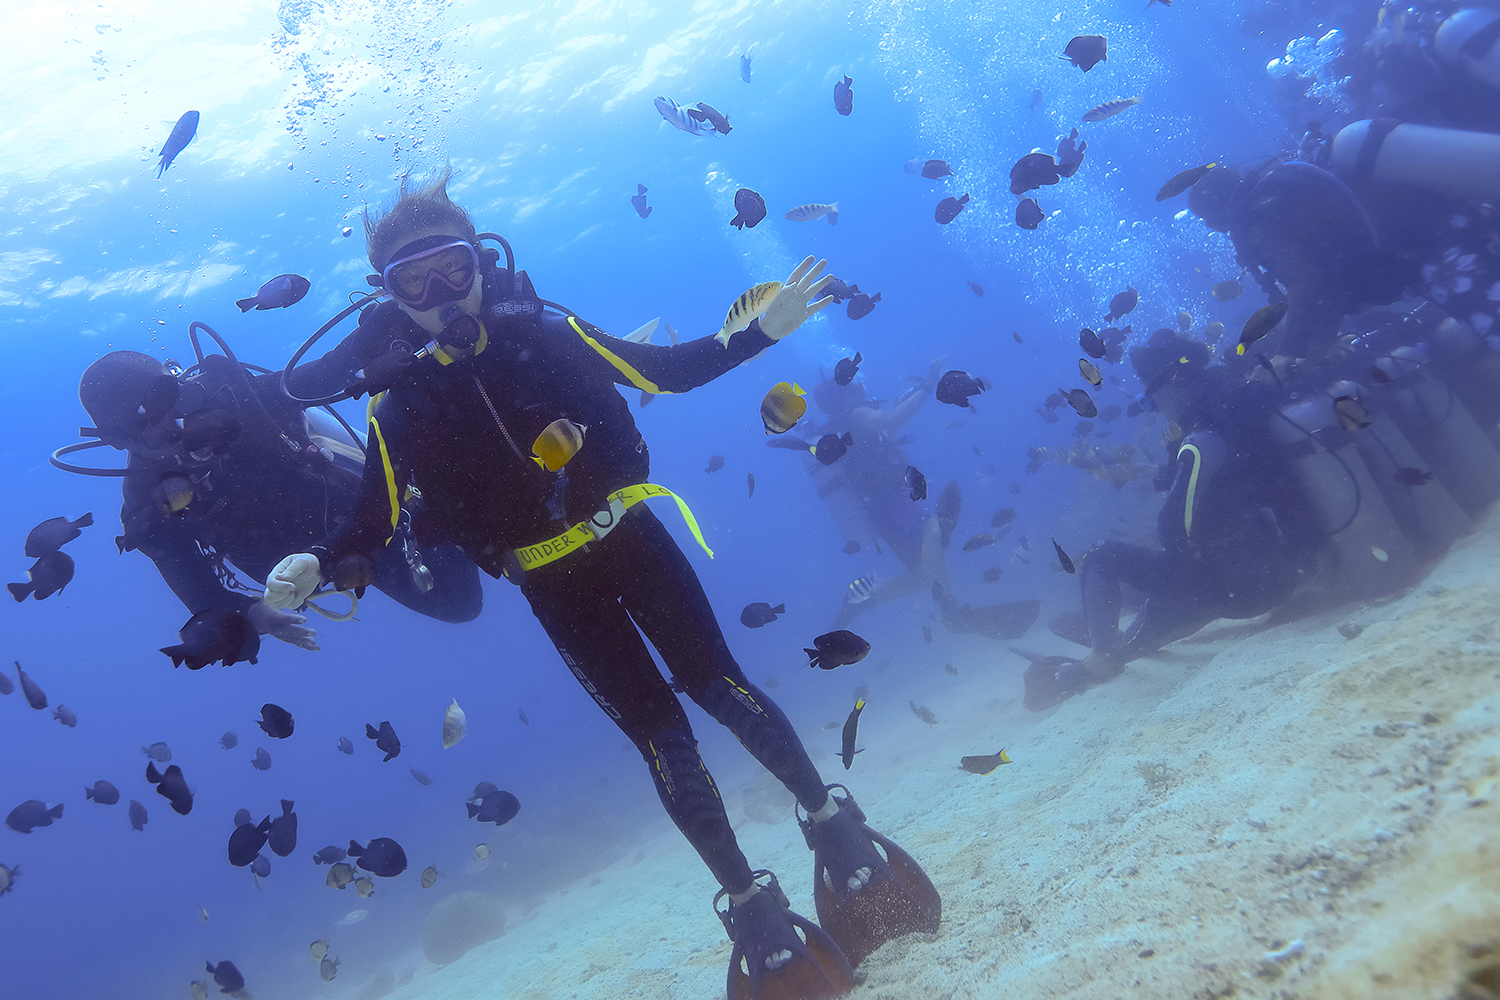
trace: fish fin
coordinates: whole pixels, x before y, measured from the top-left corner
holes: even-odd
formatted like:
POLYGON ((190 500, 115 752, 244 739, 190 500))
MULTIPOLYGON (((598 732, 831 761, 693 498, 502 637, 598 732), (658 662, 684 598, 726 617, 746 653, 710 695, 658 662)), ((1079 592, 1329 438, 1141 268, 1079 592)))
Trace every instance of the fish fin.
POLYGON ((283 815, 286 815, 290 813, 294 807, 294 800, 280 800, 283 811, 283 815))
POLYGON ((146 779, 153 784, 159 784, 164 776, 154 768, 154 761, 148 761, 148 766, 146 774, 146 779))
POLYGON ((646 194, 648 190, 646 186, 642 184, 638 183, 638 194, 642 195, 646 194))
POLYGON ((92 786, 86 786, 85 788, 86 800, 92 800, 94 797, 94 790, 92 786))
POLYGON ((653 210, 654 206, 647 206, 641 214, 640 212, 642 218, 648 218, 653 210))
POLYGON ((372 725, 367 723, 365 727, 367 738, 372 739, 378 739, 379 733, 377 729, 372 725))
POLYGON ((852 446, 853 442, 852 433, 848 432, 845 432, 840 439, 846 447, 852 446))
POLYGON ((365 853, 365 849, 362 847, 355 841, 351 839, 349 848, 347 852, 348 856, 360 857, 365 853))
POLYGON ((87 512, 72 522, 72 526, 77 527, 84 527, 91 526, 95 523, 91 512, 87 512))
POLYGON ((243 299, 236 300, 235 304, 243 312, 248 312, 255 308, 257 304, 257 297, 251 297, 243 299))
POLYGON ((785 613, 785 603, 776 606, 771 609, 774 614, 780 615, 785 613))
POLYGON ((9 583, 7 588, 17 603, 23 602, 34 590, 34 586, 28 583, 9 583))
POLYGON ((1013 762, 1011 758, 1008 757, 1004 748, 998 754, 1001 763, 1009 763, 1013 762))

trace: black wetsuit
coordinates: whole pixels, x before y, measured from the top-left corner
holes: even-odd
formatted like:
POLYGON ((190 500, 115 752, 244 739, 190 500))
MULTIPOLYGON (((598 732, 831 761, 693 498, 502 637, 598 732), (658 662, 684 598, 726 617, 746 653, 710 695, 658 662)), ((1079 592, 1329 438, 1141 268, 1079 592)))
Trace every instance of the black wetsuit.
MULTIPOLYGON (((622 342, 573 317, 500 315, 487 298, 482 347, 472 358, 445 365, 428 358, 387 394, 372 417, 370 458, 352 518, 315 547, 325 573, 343 557, 379 544, 391 533, 392 494, 412 481, 423 493, 429 518, 485 571, 501 576, 512 550, 545 540, 609 506, 605 497, 616 489, 649 482, 649 453, 615 384, 677 393, 707 383, 773 344, 754 323, 724 348, 710 336, 670 347, 622 342), (530 458, 531 444, 542 430, 561 417, 587 428, 584 443, 560 476, 546 471, 530 458), (563 517, 552 516, 559 487, 563 517)), ((572 673, 643 754, 667 811, 726 889, 743 892, 752 881, 714 784, 698 755, 689 720, 641 639, 642 632, 655 646, 680 688, 739 739, 810 810, 826 803, 825 787, 785 715, 749 681, 734 660, 694 571, 667 531, 648 509, 638 505, 606 536, 525 574, 520 587, 572 673)), ((348 350, 344 361, 392 341, 420 342, 423 336, 405 315, 390 309, 362 335, 366 346, 348 350)))
POLYGON ((1215 397, 1192 423, 1195 429, 1177 445, 1164 476, 1171 484, 1157 523, 1160 551, 1108 540, 1086 554, 1079 574, 1092 649, 1123 662, 1189 635, 1216 618, 1252 618, 1270 610, 1289 598, 1321 538, 1305 497, 1266 423, 1272 418, 1269 391, 1251 384, 1221 392, 1218 386, 1208 394, 1215 397), (1146 601, 1127 635, 1118 630, 1122 582, 1147 594, 1146 601))
MULTIPOLYGON (((265 410, 247 398, 247 386, 222 355, 208 355, 200 372, 183 388, 207 409, 219 409, 238 420, 242 429, 226 452, 200 463, 172 456, 147 461, 132 454, 123 486, 121 549, 137 548, 153 560, 166 583, 193 614, 213 607, 244 611, 261 598, 260 583, 287 552, 304 550, 345 518, 359 487, 359 473, 338 465, 308 437, 300 410, 281 395, 276 376, 252 376, 249 385, 265 410), (161 513, 153 496, 164 475, 182 473, 194 480, 194 500, 177 515, 161 513), (252 578, 253 584, 241 583, 226 563, 252 578)), ((434 576, 435 586, 425 594, 416 591, 400 545, 376 553, 376 587, 412 609, 446 622, 463 622, 477 617, 483 601, 477 568, 452 544, 424 548, 422 557, 434 576)))

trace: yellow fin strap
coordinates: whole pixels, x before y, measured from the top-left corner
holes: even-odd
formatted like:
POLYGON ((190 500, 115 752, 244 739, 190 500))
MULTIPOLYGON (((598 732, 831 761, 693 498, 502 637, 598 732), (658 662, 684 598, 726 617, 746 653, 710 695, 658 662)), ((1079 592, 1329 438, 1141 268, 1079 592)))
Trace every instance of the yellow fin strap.
POLYGON ((305 603, 305 607, 315 612, 331 622, 344 622, 355 620, 355 616, 358 606, 358 599, 353 591, 345 590, 328 590, 318 592, 312 596, 324 597, 331 594, 346 597, 350 600, 350 610, 346 613, 327 610, 309 599, 305 603))
POLYGON ((686 502, 666 488, 653 484, 638 484, 615 491, 607 497, 609 508, 547 540, 517 548, 515 554, 523 570, 530 571, 557 561, 587 543, 607 535, 630 508, 645 500, 660 497, 670 497, 675 501, 686 524, 694 538, 711 559, 715 555, 707 545, 697 521, 686 502))

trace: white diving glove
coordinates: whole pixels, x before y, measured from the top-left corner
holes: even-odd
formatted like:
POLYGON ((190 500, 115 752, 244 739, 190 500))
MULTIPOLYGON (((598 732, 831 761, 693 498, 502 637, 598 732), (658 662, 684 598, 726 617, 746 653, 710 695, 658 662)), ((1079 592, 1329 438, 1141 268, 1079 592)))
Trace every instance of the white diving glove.
POLYGON ((263 601, 272 609, 299 608, 317 587, 321 580, 319 559, 311 553, 300 553, 288 556, 278 563, 267 578, 263 601))
POLYGON ((772 340, 778 341, 796 330, 809 318, 834 300, 833 296, 815 299, 833 276, 818 277, 826 266, 826 260, 819 260, 814 266, 814 256, 808 256, 797 266, 759 320, 762 332, 772 340))
POLYGON ((262 599, 250 606, 245 613, 257 633, 270 636, 309 651, 319 651, 315 630, 306 626, 307 617, 287 610, 275 608, 262 599))

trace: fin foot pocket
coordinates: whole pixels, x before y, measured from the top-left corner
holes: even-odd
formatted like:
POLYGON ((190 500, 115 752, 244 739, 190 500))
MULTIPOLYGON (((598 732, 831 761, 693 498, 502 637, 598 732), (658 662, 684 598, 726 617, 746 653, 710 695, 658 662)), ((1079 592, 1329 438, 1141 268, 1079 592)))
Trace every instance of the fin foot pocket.
POLYGON ((847 995, 854 987, 853 967, 832 938, 811 921, 790 910, 785 896, 772 873, 762 870, 754 873, 754 878, 770 875, 770 882, 743 904, 730 903, 728 912, 719 911, 716 904, 727 892, 716 894, 713 906, 734 943, 729 966, 726 987, 729 1000, 830 1000, 847 995))

